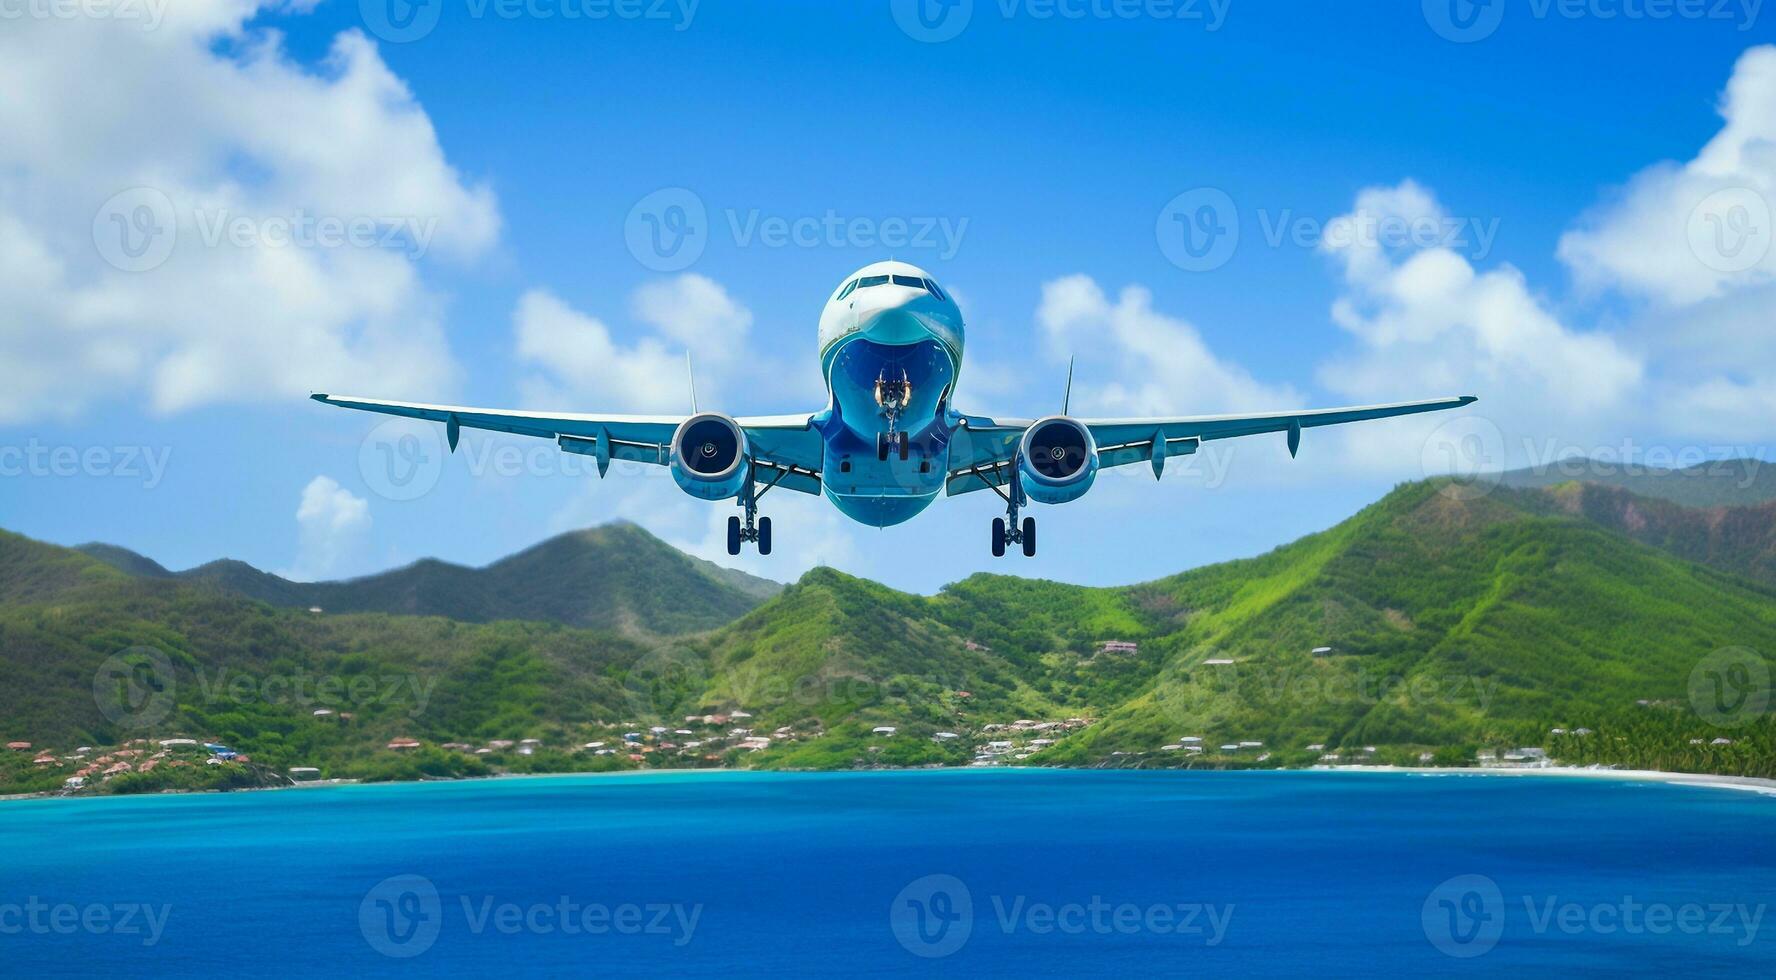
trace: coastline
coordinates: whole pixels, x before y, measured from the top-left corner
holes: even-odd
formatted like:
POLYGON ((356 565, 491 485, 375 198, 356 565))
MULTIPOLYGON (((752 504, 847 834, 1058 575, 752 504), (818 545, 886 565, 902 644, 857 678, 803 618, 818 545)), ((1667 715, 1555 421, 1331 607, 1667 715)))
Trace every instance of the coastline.
MULTIPOLYGON (((1776 798, 1776 779, 1715 774, 1561 766, 1524 768, 1442 767, 1408 767, 1377 765, 1348 765, 1344 766, 1237 770, 1244 773, 1355 773, 1471 777, 1553 777, 1610 779, 1633 782, 1655 782, 1680 786, 1745 791, 1776 798)), ((641 777, 670 774, 800 773, 856 773, 860 770, 761 770, 726 768, 699 768, 691 769, 646 769, 597 772, 515 773, 445 779, 364 782, 354 779, 327 780, 293 785, 226 790, 188 790, 141 794, 67 794, 48 792, 0 795, 0 804, 29 800, 131 798, 296 791, 357 786, 394 786, 431 783, 464 783, 519 780, 599 777, 641 777)), ((959 773, 992 771, 1099 771, 1088 767, 1002 766, 989 770, 954 766, 869 770, 863 772, 950 772, 959 773)), ((1200 770, 1152 769, 1143 772, 1176 772, 1200 770)))
POLYGON ((1559 766, 1524 768, 1444 767, 1409 767, 1352 765, 1348 766, 1317 766, 1305 771, 1390 773, 1432 775, 1472 775, 1517 777, 1532 776, 1598 778, 1663 783, 1704 788, 1730 789, 1776 796, 1776 779, 1712 774, 1559 766))

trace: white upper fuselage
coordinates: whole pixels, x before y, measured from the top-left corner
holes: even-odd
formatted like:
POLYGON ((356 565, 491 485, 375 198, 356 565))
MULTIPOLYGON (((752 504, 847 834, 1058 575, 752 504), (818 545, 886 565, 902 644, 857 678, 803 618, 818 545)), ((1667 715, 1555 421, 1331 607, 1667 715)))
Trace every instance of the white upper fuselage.
POLYGON ((834 289, 822 311, 817 329, 823 373, 830 367, 829 355, 839 342, 860 335, 878 344, 903 345, 930 339, 939 342, 951 356, 953 372, 959 373, 963 352, 965 331, 962 313, 952 297, 939 285, 936 294, 928 287, 935 284, 929 274, 908 263, 889 260, 871 263, 844 278, 834 289), (852 283, 867 282, 885 276, 886 282, 846 289, 852 283), (907 285, 906 280, 919 280, 920 286, 907 285))

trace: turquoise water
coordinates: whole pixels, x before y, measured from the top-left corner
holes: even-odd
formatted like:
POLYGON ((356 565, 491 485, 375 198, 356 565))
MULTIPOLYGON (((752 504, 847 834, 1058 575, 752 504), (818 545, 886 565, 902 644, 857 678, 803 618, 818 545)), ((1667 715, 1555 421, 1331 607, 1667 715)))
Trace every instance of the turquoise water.
POLYGON ((881 976, 933 971, 977 975, 1141 973, 1159 975, 1541 975, 1601 970, 1677 976, 1773 976, 1776 967, 1776 831, 1776 798, 1741 792, 1610 780, 1330 773, 1147 773, 1010 771, 843 774, 659 774, 329 788, 248 794, 0 803, 0 971, 9 974, 561 973, 881 976))

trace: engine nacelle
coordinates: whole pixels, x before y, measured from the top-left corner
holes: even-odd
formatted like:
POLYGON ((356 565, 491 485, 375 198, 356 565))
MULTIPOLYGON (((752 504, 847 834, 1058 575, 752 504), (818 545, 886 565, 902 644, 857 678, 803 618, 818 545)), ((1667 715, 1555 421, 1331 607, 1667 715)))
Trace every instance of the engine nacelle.
POLYGON ((1025 494, 1039 503, 1054 504, 1069 502, 1082 496, 1093 484, 1099 463, 1095 442, 1089 430, 1077 420, 1064 416, 1053 416, 1037 421, 1027 429, 1020 443, 1020 461, 1021 481, 1025 494))
POLYGON ((731 417, 715 413, 701 413, 690 417, 680 424, 673 435, 670 450, 670 470, 674 479, 685 492, 702 499, 717 500, 733 498, 739 493, 750 472, 750 461, 744 432, 731 417))

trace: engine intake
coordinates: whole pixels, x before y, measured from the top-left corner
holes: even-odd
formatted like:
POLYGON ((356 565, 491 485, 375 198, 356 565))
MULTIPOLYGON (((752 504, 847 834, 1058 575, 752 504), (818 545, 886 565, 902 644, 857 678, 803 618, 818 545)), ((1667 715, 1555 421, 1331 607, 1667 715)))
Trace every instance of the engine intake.
POLYGON ((1029 498, 1045 504, 1065 503, 1081 497, 1094 482, 1099 463, 1094 440, 1089 430, 1077 420, 1064 416, 1053 416, 1036 421, 1026 431, 1020 443, 1020 467, 1024 491, 1029 498))
POLYGON ((736 497, 751 470, 745 433, 731 417, 715 413, 702 413, 688 418, 679 425, 672 438, 670 456, 670 470, 675 481, 686 492, 701 499, 718 500, 736 497))

